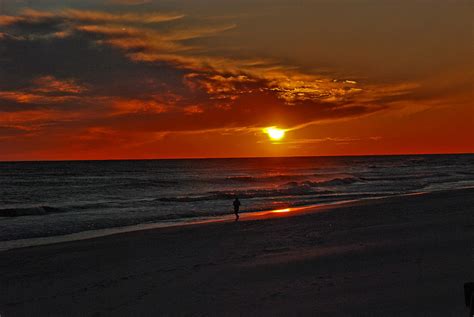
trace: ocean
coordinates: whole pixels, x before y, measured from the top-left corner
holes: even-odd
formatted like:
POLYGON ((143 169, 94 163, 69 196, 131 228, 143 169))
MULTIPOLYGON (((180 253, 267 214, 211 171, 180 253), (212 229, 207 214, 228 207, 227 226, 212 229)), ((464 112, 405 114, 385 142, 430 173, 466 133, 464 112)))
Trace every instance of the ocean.
POLYGON ((474 187, 474 155, 460 155, 367 156, 349 157, 314 157, 156 160, 92 161, 16 162, 0 162, 0 241, 7 241, 64 235, 100 229, 149 224, 171 224, 217 218, 232 214, 232 201, 237 195, 242 203, 241 209, 242 213, 322 204, 395 195, 470 187, 474 187))

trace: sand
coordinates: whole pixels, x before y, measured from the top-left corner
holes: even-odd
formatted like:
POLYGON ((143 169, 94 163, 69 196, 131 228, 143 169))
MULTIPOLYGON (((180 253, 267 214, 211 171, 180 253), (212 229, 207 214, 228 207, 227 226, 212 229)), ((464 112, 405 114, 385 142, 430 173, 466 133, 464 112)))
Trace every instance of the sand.
POLYGON ((463 283, 474 280, 474 188, 384 199, 297 213, 280 213, 249 218, 245 221, 207 224, 132 232, 87 240, 12 250, 0 253, 0 313, 2 317, 21 316, 233 316, 468 316, 468 309, 464 306, 463 283))

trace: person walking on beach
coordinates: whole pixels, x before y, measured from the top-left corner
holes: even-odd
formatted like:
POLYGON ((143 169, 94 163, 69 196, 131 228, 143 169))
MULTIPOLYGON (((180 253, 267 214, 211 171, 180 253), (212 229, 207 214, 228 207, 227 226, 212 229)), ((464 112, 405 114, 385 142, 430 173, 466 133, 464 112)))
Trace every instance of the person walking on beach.
POLYGON ((233 202, 234 212, 236 217, 235 221, 238 221, 239 219, 239 209, 241 204, 237 196, 233 202))

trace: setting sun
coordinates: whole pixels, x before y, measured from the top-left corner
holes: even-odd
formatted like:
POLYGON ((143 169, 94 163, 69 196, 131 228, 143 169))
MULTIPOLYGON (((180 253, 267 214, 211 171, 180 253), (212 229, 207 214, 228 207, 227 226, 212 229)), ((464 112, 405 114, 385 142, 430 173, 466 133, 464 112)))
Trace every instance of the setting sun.
POLYGON ((262 130, 266 133, 267 133, 271 140, 281 140, 285 135, 285 130, 274 127, 269 127, 262 130))

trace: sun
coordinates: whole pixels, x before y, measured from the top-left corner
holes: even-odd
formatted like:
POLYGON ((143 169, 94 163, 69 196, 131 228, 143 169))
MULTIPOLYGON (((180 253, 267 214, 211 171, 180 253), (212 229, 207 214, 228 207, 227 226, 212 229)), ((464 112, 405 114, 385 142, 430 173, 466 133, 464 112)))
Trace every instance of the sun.
POLYGON ((280 129, 276 127, 269 127, 264 129, 263 128, 263 132, 267 134, 272 140, 281 140, 285 135, 285 131, 284 129, 280 129))

